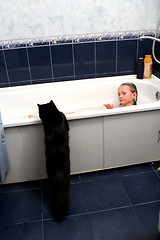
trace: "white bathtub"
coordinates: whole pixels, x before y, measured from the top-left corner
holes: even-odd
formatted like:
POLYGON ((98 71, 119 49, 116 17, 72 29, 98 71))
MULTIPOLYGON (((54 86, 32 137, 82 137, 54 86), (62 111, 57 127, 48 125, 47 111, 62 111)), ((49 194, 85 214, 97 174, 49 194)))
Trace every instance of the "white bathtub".
POLYGON ((5 88, 0 88, 0 106, 2 114, 2 118, 5 129, 7 147, 10 161, 11 169, 8 174, 6 179, 6 183, 40 179, 46 178, 43 128, 39 118, 27 118, 31 114, 38 114, 37 104, 47 103, 52 99, 60 110, 65 112, 70 125, 71 172, 75 173, 98 170, 141 163, 160 159, 160 143, 159 139, 160 133, 160 101, 155 99, 155 93, 160 90, 160 79, 152 75, 152 80, 137 80, 133 74, 128 76, 113 77, 94 79, 37 85, 5 88), (138 93, 138 105, 127 107, 111 109, 107 109, 102 105, 105 103, 113 103, 118 106, 117 89, 122 82, 132 82, 137 85, 138 93))

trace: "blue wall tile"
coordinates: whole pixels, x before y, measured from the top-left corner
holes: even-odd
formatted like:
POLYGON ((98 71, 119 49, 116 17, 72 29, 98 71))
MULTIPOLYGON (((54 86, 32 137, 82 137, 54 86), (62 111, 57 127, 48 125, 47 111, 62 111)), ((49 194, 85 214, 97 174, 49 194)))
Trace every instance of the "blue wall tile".
POLYGON ((152 40, 144 39, 145 40, 141 40, 137 43, 139 43, 139 50, 138 48, 139 55, 138 53, 139 57, 143 57, 144 59, 145 55, 152 55, 152 45, 153 41, 152 40))
POLYGON ((3 50, 0 50, 0 83, 8 83, 8 79, 6 69, 4 58, 4 55, 3 50))
POLYGON ((73 47, 74 51, 75 69, 75 77, 85 78, 90 76, 91 77, 95 77, 95 43, 93 42, 91 43, 86 43, 74 44, 73 47))
MULTIPOLYGON (((160 64, 159 64, 155 61, 153 57, 152 50, 153 41, 149 39, 144 39, 139 41, 139 57, 143 57, 144 59, 145 55, 152 55, 153 64, 152 68, 152 72, 157 76, 160 78, 160 64)), ((155 52, 154 50, 156 58, 160 61, 160 43, 156 41, 155 44, 155 52)))
POLYGON ((14 49, 6 50, 4 51, 5 55, 7 68, 9 76, 9 81, 12 82, 20 82, 27 81, 29 85, 31 83, 30 78, 28 64, 27 57, 26 48, 22 48, 20 49, 14 49))
POLYGON ((119 41, 118 42, 117 60, 117 73, 124 72, 124 73, 127 72, 130 74, 132 74, 136 73, 136 69, 137 53, 137 40, 121 40, 119 41))
MULTIPOLYGON (((159 61, 160 61, 160 42, 156 42, 155 45, 155 51, 154 51, 156 59, 159 61)), ((153 68, 155 72, 156 70, 156 74, 159 78, 160 76, 160 64, 158 64, 153 58, 153 68)))
POLYGON ((108 41, 106 42, 97 42, 96 45, 96 76, 111 73, 116 73, 116 41, 108 41))
POLYGON ((32 84, 36 84, 49 83, 53 82, 53 79, 49 78, 45 79, 47 78, 43 79, 36 79, 32 80, 32 84))
POLYGON ((73 76, 65 76, 63 77, 59 77, 55 78, 57 77, 54 78, 54 82, 58 82, 69 81, 75 80, 75 77, 73 76))
POLYGON ((63 45, 57 45, 51 46, 51 51, 52 59, 53 69, 54 79, 61 77, 69 77, 67 76, 73 77, 74 75, 73 58, 72 48, 72 44, 65 44, 63 45))
MULTIPOLYGON (((13 86, 32 84, 44 83, 56 81, 68 81, 73 80, 109 76, 133 74, 136 74, 136 64, 138 57, 143 57, 147 54, 152 54, 152 40, 147 40, 139 41, 137 37, 133 39, 128 36, 126 38, 120 39, 103 39, 99 38, 91 39, 79 39, 74 41, 64 42, 41 42, 29 44, 20 46, 14 46, 12 43, 11 46, 5 45, 0 48, 0 87, 13 86)), ((153 60, 153 71, 159 78, 160 74, 160 65, 153 60)), ((156 42, 155 53, 160 61, 160 44, 156 42)))
POLYGON ((42 79, 47 78, 51 79, 52 78, 51 61, 50 55, 49 46, 44 46, 42 47, 34 47, 28 48, 28 52, 30 67, 31 74, 32 80, 37 79, 42 79))

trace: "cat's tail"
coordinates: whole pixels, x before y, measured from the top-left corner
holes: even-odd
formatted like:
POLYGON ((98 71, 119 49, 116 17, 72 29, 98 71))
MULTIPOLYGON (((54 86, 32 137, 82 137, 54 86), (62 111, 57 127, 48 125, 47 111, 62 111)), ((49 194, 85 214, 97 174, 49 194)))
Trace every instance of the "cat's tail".
POLYGON ((56 222, 60 222, 63 221, 67 214, 68 207, 69 203, 69 194, 67 193, 60 193, 61 197, 60 195, 59 197, 54 205, 54 210, 53 215, 54 213, 54 219, 56 222))
POLYGON ((68 173, 64 178, 64 174, 63 173, 59 172, 59 173, 55 175, 57 175, 56 182, 56 186, 54 186, 52 190, 53 202, 53 210, 54 220, 58 222, 59 222, 63 221, 67 213, 69 202, 69 198, 70 180, 70 176, 68 173), (63 176, 62 178, 61 173, 63 176))

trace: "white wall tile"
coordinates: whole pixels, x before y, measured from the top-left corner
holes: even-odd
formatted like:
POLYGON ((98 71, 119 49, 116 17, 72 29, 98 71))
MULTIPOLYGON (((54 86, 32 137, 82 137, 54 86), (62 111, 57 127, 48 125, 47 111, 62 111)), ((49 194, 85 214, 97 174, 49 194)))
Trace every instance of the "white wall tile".
POLYGON ((74 0, 34 0, 30 1, 26 0, 0 0, 0 24, 1 28, 0 35, 0 40, 5 40, 29 38, 65 35, 70 35, 94 33, 104 33, 120 31, 134 31, 155 29, 157 24, 158 19, 160 16, 160 0, 154 0, 149 1, 139 0, 74 0))

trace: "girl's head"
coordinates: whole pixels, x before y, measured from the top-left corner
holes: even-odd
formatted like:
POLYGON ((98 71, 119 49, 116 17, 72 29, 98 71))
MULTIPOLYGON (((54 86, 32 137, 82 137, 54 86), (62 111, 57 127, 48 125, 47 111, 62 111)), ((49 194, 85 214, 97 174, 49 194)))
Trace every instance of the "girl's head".
POLYGON ((132 83, 123 83, 123 85, 122 83, 118 89, 118 94, 120 105, 121 106, 126 106, 137 105, 137 90, 136 86, 132 83))

